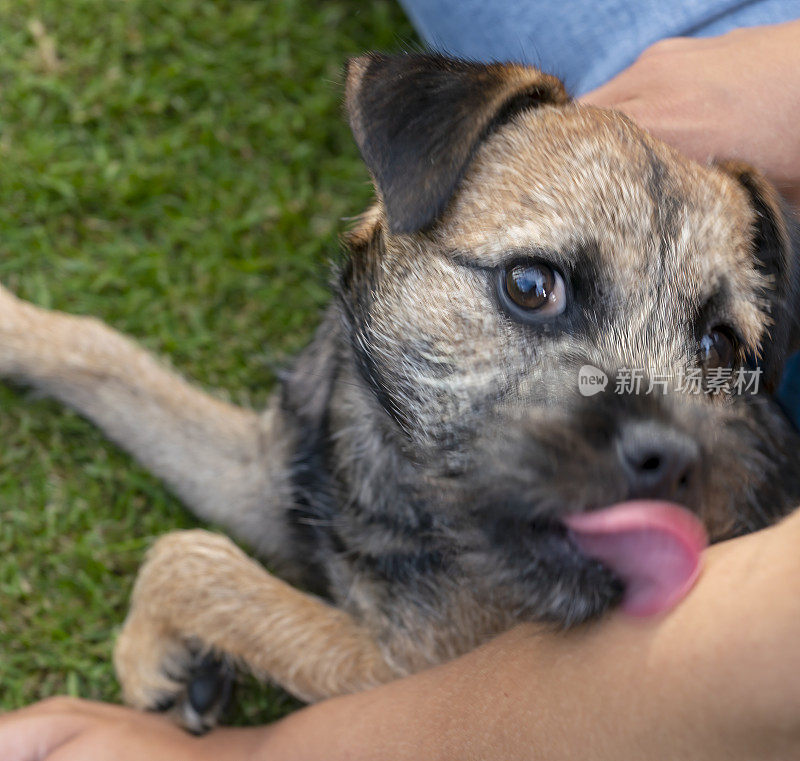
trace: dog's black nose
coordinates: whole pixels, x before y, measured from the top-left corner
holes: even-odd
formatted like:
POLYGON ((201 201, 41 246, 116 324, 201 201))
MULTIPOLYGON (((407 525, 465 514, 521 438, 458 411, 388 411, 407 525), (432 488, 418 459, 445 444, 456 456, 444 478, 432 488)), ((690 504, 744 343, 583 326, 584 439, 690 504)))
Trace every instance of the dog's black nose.
POLYGON ((691 437, 668 426, 655 422, 629 422, 622 427, 617 442, 618 454, 630 488, 629 498, 660 499, 683 501, 694 486, 700 459, 699 446, 691 437))

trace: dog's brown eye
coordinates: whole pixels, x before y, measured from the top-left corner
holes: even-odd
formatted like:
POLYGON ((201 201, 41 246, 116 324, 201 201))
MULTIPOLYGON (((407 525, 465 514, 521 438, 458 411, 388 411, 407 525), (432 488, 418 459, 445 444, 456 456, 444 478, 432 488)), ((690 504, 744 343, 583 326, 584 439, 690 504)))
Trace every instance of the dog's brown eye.
POLYGON ((704 369, 732 368, 736 360, 737 348, 736 339, 728 329, 721 326, 717 326, 704 335, 700 341, 700 361, 704 369))
POLYGON ((563 279, 559 273, 551 267, 543 263, 523 263, 510 266, 504 271, 504 289, 506 297, 516 306, 527 312, 535 311, 543 315, 557 315, 564 311, 566 306, 565 289, 563 279))

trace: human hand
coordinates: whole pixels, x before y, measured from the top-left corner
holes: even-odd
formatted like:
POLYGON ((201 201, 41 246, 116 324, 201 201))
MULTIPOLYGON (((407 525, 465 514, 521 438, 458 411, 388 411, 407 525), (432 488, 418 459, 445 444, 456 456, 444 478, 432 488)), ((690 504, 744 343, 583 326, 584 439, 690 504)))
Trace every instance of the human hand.
POLYGON ((70 698, 52 698, 0 717, 0 757, 5 761, 167 761, 235 761, 251 757, 254 749, 260 745, 269 731, 262 728, 218 730, 201 738, 193 737, 158 715, 142 713, 125 707, 70 698))
POLYGON ((584 103, 621 110, 650 133, 699 161, 730 158, 746 161, 761 170, 796 207, 800 208, 800 71, 800 26, 799 22, 740 29, 718 37, 665 39, 648 48, 633 65, 599 88, 582 97, 584 103))

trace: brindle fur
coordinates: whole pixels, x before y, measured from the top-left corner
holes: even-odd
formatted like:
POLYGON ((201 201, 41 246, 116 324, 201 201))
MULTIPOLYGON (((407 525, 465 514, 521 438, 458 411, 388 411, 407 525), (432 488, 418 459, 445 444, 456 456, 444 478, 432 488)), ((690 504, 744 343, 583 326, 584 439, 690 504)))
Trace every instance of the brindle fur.
POLYGON ((800 502, 798 436, 771 396, 787 354, 797 348, 800 280, 792 222, 771 187, 752 169, 734 163, 700 166, 646 135, 622 115, 571 102, 556 79, 517 65, 484 66, 424 55, 372 56, 350 63, 346 103, 356 138, 376 182, 377 200, 348 237, 348 257, 337 274, 336 296, 311 346, 299 356, 264 414, 234 408, 189 385, 122 336, 95 320, 42 310, 0 289, 0 375, 25 382, 80 411, 170 485, 198 516, 221 525, 282 575, 319 596, 298 591, 264 570, 223 537, 196 530, 161 538, 141 571, 114 659, 128 702, 143 708, 172 706, 179 720, 195 730, 213 724, 219 705, 192 698, 193 669, 207 652, 236 661, 306 700, 357 690, 453 657, 522 620, 572 625, 601 614, 619 599, 622 586, 607 569, 576 552, 558 517, 632 497, 614 446, 622 427, 633 424, 691 440, 699 453, 698 474, 679 494, 657 495, 678 499, 702 516, 714 540, 763 527, 800 502), (742 362, 761 362, 765 389, 753 396, 603 394, 586 400, 577 393, 577 368, 590 362, 614 377, 623 367, 675 374, 695 366, 699 336, 720 321, 733 327, 743 343, 742 362), (511 319, 496 301, 495 277, 502 264, 531 254, 547 260, 568 276, 571 305, 563 315, 533 327, 511 319))

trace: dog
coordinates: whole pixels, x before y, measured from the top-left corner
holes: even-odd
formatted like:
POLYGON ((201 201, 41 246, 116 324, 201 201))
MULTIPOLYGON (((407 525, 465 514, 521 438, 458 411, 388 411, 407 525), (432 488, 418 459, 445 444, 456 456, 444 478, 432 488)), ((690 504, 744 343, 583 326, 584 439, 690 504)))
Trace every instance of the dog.
POLYGON ((224 536, 199 530, 170 533, 156 542, 140 572, 114 658, 126 702, 141 709, 164 710, 196 732, 217 722, 234 662, 306 701, 361 690, 455 657, 522 621, 569 627, 599 616, 620 601, 624 586, 613 569, 581 552, 564 526, 565 516, 632 499, 670 500, 696 513, 714 542, 771 524, 800 503, 800 437, 773 397, 786 357, 800 347, 800 235, 774 188, 753 168, 734 162, 698 165, 643 132, 622 114, 573 102, 558 79, 519 64, 480 64, 431 54, 367 55, 350 61, 346 77, 346 108, 355 138, 375 184, 376 200, 346 236, 346 256, 334 274, 335 296, 310 346, 295 360, 263 413, 234 407, 190 385, 130 341, 93 318, 46 311, 0 290, 0 375, 29 385, 79 411, 169 485, 193 513, 247 544, 275 575, 224 536), (625 368, 642 368, 643 378, 750 369, 762 384, 744 394, 681 391, 583 396, 576 378, 586 365, 615 380, 625 368))

